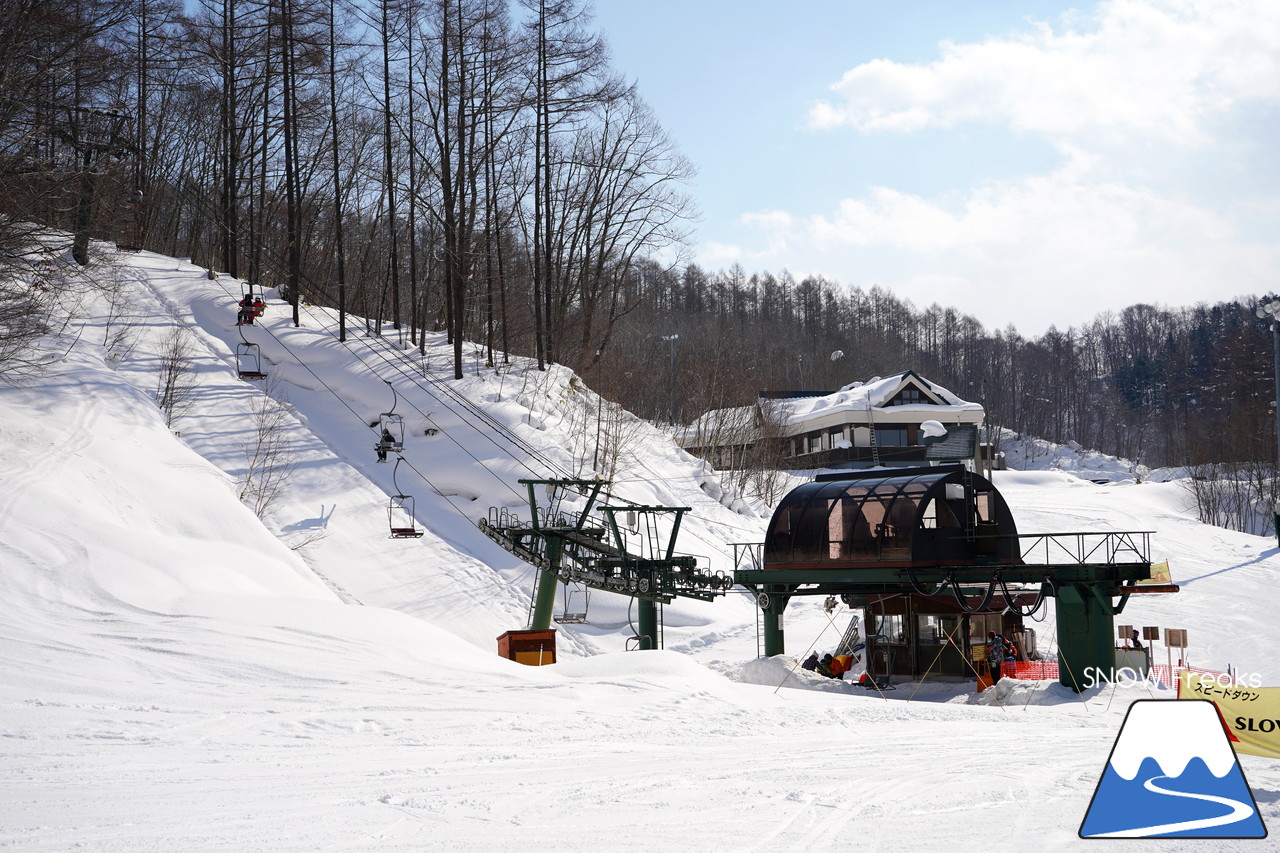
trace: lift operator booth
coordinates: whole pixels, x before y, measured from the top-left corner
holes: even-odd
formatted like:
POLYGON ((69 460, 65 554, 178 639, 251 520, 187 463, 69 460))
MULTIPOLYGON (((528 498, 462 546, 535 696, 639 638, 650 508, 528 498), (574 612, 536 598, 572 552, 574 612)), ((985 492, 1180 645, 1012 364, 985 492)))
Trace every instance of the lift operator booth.
POLYGON ((1150 577, 1149 532, 1086 532, 1020 535, 1006 503, 991 482, 959 465, 825 474, 791 491, 777 506, 762 546, 748 549, 750 568, 738 568, 733 580, 754 593, 762 612, 765 655, 785 653, 781 616, 793 596, 834 594, 851 607, 863 607, 868 615, 868 663, 885 667, 883 675, 919 676, 936 656, 946 669, 960 675, 989 629, 1016 636, 1022 620, 1049 596, 1056 601, 1060 682, 1079 691, 1091 666, 1109 670, 1114 665, 1113 616, 1121 612, 1137 581, 1150 577))

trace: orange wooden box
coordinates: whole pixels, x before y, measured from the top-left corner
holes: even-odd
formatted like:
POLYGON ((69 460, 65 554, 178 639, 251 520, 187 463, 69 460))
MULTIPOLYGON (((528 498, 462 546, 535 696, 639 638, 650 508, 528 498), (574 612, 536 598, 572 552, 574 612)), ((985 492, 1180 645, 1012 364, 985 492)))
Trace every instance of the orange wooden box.
POLYGON ((500 656, 522 664, 534 666, 553 664, 556 662, 556 629, 521 629, 506 632, 498 637, 498 652, 500 656))

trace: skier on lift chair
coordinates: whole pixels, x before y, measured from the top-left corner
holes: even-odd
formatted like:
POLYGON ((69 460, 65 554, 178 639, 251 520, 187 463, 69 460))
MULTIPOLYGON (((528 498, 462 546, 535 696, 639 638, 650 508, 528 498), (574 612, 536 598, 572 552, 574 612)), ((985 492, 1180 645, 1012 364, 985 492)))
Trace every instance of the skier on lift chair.
POLYGON ((395 438, 388 429, 384 428, 382 432, 381 440, 375 447, 377 455, 377 462, 382 463, 386 463, 388 450, 394 445, 395 438))

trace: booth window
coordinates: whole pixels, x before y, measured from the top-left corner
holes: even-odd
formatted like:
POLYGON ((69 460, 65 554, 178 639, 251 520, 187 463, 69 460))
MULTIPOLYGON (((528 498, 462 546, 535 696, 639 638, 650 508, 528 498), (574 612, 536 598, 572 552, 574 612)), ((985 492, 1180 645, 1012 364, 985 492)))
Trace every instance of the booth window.
POLYGON ((919 643, 924 644, 961 643, 963 639, 958 629, 961 617, 957 615, 921 614, 917 616, 919 643))
POLYGON ((875 635, 882 643, 899 644, 907 642, 906 627, 906 617, 900 614, 875 614, 875 635))

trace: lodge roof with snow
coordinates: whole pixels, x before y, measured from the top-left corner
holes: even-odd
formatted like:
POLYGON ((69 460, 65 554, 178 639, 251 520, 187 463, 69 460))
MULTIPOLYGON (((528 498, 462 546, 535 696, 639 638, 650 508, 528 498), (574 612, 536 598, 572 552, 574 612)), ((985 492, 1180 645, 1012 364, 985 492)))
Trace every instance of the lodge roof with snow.
POLYGON ((688 451, 708 459, 717 467, 734 468, 750 466, 804 468, 855 468, 918 465, 926 461, 977 461, 979 453, 978 430, 985 416, 982 405, 967 401, 909 369, 886 377, 876 377, 866 382, 854 382, 830 393, 785 392, 781 394, 762 392, 754 405, 708 411, 677 434, 676 441, 688 451))

